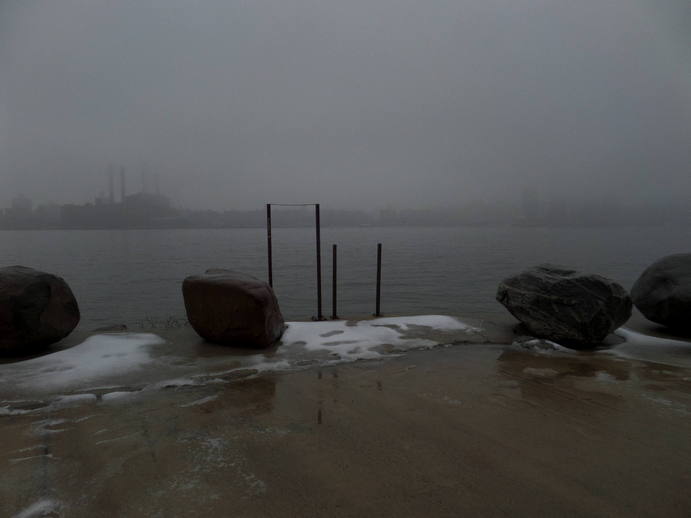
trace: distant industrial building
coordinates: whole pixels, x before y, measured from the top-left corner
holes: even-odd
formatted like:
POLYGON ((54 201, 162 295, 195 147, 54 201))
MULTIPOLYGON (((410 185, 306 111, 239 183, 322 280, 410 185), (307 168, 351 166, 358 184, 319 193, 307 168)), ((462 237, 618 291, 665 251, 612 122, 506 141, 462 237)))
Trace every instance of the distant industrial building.
MULTIPOLYGON (((170 199, 159 192, 154 193, 146 192, 147 178, 143 173, 142 191, 128 195, 126 189, 127 176, 124 168, 120 168, 120 199, 116 202, 115 195, 115 173, 110 167, 107 174, 108 186, 108 194, 101 193, 93 202, 82 205, 62 205, 61 218, 62 226, 66 228, 143 228, 169 226, 179 213, 172 207, 170 199)), ((156 190, 158 191, 158 181, 156 181, 156 190)))

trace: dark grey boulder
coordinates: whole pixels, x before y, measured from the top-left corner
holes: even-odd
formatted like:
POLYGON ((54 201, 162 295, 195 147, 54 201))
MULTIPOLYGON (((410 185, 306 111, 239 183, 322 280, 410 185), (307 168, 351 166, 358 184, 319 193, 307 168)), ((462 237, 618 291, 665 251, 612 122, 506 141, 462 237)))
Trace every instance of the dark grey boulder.
POLYGON ((663 258, 650 265, 641 275, 634 285, 631 292, 633 301, 636 306, 647 319, 670 328, 686 331, 691 330, 691 254, 674 254, 663 258))
POLYGON ((279 340, 285 328, 285 323, 273 291, 268 284, 251 276, 229 270, 213 269, 207 270, 205 274, 188 277, 183 281, 183 294, 188 320, 195 331, 206 340, 210 342, 241 347, 260 348, 270 347, 279 340))
POLYGON ((21 266, 0 267, 0 354, 28 354, 65 338, 77 325, 80 319, 80 311, 76 300, 68 284, 61 278, 52 274, 21 266))
POLYGON ((561 266, 543 264, 506 279, 499 284, 496 299, 506 307, 511 314, 519 320, 532 335, 554 341, 567 346, 580 348, 596 346, 601 343, 609 334, 627 321, 631 314, 632 305, 631 298, 623 287, 610 279, 597 275, 584 273, 561 266))

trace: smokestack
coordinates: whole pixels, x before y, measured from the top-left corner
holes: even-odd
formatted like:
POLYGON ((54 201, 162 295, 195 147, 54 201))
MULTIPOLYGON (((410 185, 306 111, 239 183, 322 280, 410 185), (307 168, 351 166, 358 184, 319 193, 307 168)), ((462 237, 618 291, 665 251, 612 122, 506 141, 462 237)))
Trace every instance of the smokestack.
POLYGON ((126 179, 125 168, 121 166, 120 168, 121 184, 121 203, 123 203, 124 205, 126 193, 126 179))
POLYGON ((109 165, 108 168, 108 173, 107 171, 109 186, 109 202, 110 204, 114 204, 114 172, 112 166, 109 165))

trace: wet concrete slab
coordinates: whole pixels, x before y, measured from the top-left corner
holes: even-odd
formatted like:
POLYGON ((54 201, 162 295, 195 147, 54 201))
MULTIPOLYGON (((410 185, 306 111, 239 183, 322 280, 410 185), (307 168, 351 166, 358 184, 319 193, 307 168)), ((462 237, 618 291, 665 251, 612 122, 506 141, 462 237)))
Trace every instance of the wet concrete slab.
POLYGON ((410 352, 401 357, 328 366, 313 365, 295 372, 252 374, 228 382, 179 385, 131 393, 111 389, 44 408, 26 400, 24 412, 0 417, 0 516, 9 516, 35 508, 57 516, 238 516, 242 517, 349 516, 689 516, 691 509, 691 371, 687 367, 594 353, 549 353, 496 344, 465 345, 410 352))

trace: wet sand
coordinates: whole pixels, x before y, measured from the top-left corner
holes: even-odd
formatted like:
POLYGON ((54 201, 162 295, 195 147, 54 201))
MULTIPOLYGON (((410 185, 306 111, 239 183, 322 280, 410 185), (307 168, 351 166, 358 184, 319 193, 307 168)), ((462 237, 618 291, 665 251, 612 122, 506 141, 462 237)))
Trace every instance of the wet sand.
POLYGON ((691 507, 691 369, 599 354, 540 354, 505 345, 460 345, 410 353, 400 358, 266 375, 229 383, 165 389, 109 400, 97 399, 43 413, 0 417, 0 516, 11 516, 38 504, 55 516, 234 516, 239 517, 340 516, 444 517, 474 516, 690 516, 691 507))

